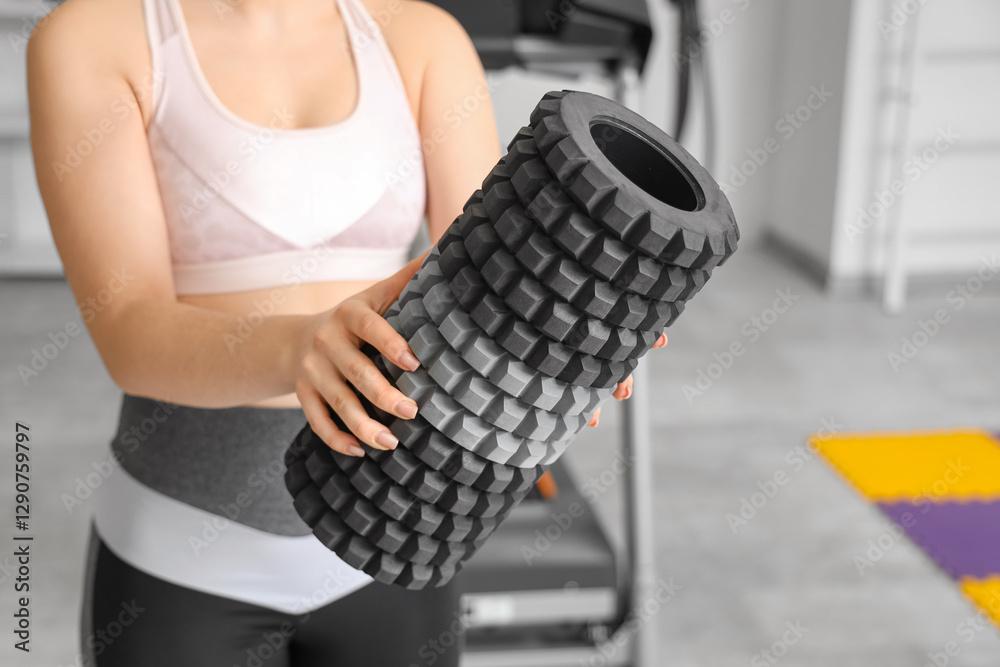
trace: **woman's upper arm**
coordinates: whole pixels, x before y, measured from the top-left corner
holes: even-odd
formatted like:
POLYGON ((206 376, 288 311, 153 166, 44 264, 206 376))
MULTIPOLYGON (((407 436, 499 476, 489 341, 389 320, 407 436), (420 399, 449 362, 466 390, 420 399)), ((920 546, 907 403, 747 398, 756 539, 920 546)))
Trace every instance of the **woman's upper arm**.
POLYGON ((115 373, 112 355, 121 315, 132 301, 149 297, 174 300, 168 242, 160 198, 140 107, 120 55, 121 40, 105 39, 109 32, 136 18, 120 16, 125 3, 71 2, 58 8, 34 30, 28 45, 28 85, 32 142, 37 178, 52 231, 70 285, 79 304, 89 303, 83 318, 113 378, 115 373))
POLYGON ((426 26, 421 34, 427 49, 427 58, 422 80, 419 110, 419 125, 424 147, 425 168, 428 181, 427 214, 431 240, 437 240, 447 227, 460 213, 469 196, 481 186, 483 180, 502 155, 499 144, 490 90, 481 62, 469 36, 455 19, 439 8, 421 3, 413 3, 421 7, 426 26))

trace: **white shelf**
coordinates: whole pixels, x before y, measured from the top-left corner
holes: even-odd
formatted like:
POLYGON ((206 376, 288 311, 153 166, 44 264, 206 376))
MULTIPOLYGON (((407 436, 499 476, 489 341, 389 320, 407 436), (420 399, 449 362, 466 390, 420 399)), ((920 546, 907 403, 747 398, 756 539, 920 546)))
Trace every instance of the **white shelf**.
POLYGON ((60 277, 64 275, 61 261, 54 247, 50 243, 33 242, 17 242, 11 234, 4 238, 0 238, 0 277, 60 277))
POLYGON ((40 13, 46 13, 55 7, 55 3, 44 3, 37 0, 0 0, 0 19, 10 20, 11 19, 17 20, 23 18, 30 18, 40 13))
POLYGON ((30 126, 27 114, 18 112, 4 111, 0 111, 0 140, 7 139, 27 139, 29 136, 30 126))

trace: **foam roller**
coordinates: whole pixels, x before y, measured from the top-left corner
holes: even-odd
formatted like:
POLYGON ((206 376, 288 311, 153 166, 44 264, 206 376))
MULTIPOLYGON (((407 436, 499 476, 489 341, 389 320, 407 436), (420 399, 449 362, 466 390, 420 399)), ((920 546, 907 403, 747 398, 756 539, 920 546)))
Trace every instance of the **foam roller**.
MULTIPOLYGON (((632 329, 657 330, 666 328, 679 313, 680 308, 669 301, 649 299, 624 289, 588 271, 573 257, 566 254, 536 222, 528 217, 509 181, 499 181, 484 194, 484 206, 498 237, 522 267, 558 297, 575 306, 591 317, 601 318, 610 324, 632 329)), ((701 287, 686 284, 680 288, 671 287, 677 294, 670 294, 675 300, 687 300, 701 287)), ((646 284, 652 289, 657 277, 650 275, 646 284)))
MULTIPOLYGON (((507 153, 488 174, 384 316, 406 340, 422 365, 413 371, 396 368, 371 346, 362 348, 382 374, 419 406, 417 417, 408 421, 385 413, 358 394, 367 413, 388 427, 400 442, 394 452, 364 448, 362 458, 331 451, 307 425, 287 448, 285 482, 298 513, 320 541, 350 565, 383 582, 414 589, 447 584, 529 492, 550 463, 558 459, 597 409, 707 282, 713 271, 736 251, 739 233, 730 205, 714 180, 688 153, 654 125, 612 101, 586 93, 566 91, 547 94, 509 144, 507 153)), ((331 416, 342 430, 347 429, 331 410, 331 416)))
MULTIPOLYGON (((476 325, 468 313, 456 306, 452 295, 436 263, 427 263, 416 279, 407 285, 400 297, 403 306, 398 314, 390 307, 388 318, 409 341, 412 334, 406 333, 430 322, 471 367, 508 393, 541 408, 566 414, 574 414, 581 411, 592 411, 612 393, 609 388, 594 388, 571 384, 539 372, 505 350, 476 325)), ((435 256, 436 248, 430 255, 435 256)))
POLYGON ((536 370, 570 383, 602 387, 615 385, 629 375, 637 365, 634 357, 619 361, 606 360, 594 355, 594 345, 601 345, 600 340, 580 334, 562 340, 515 315, 499 296, 491 290, 464 250, 460 237, 453 232, 447 232, 439 244, 442 249, 440 257, 434 259, 438 264, 455 299, 462 308, 466 310, 479 327, 509 352, 536 370))
POLYGON ((546 95, 531 114, 532 134, 549 170, 562 184, 567 194, 604 228, 644 254, 665 263, 692 268, 711 268, 724 262, 736 249, 739 233, 731 206, 708 172, 676 144, 669 148, 658 140, 668 137, 637 114, 607 99, 591 96, 584 101, 581 94, 563 91, 546 95), (673 169, 660 167, 664 160, 673 162, 673 169))
MULTIPOLYGON (((619 361, 639 356, 654 343, 659 334, 653 329, 631 329, 612 325, 585 313, 544 285, 509 252, 480 204, 482 194, 477 192, 460 220, 458 227, 466 254, 480 273, 491 294, 498 295, 515 315, 531 323, 548 336, 561 342, 571 339, 574 348, 604 359, 619 361)), ((614 304, 608 304, 608 312, 614 304)))

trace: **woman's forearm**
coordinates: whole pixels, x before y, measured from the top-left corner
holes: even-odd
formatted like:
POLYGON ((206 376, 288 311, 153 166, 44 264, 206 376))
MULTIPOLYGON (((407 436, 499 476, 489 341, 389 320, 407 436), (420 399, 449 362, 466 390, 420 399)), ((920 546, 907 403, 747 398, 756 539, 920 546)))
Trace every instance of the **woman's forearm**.
POLYGON ((141 299, 124 307, 114 315, 116 321, 106 323, 109 340, 103 351, 104 362, 113 379, 125 392, 171 402, 203 408, 222 408, 236 406, 294 392, 296 375, 304 344, 308 340, 318 316, 278 315, 251 322, 235 315, 175 302, 141 299))

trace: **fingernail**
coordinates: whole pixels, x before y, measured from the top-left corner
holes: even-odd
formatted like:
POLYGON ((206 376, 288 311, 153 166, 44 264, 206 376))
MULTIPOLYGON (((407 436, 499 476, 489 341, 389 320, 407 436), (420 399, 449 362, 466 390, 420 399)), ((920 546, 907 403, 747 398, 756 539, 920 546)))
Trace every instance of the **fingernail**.
POLYGON ((400 356, 400 362, 404 369, 412 371, 420 367, 420 361, 409 351, 404 351, 400 356))
POLYGON ((400 400, 395 404, 394 409, 395 413, 405 419, 412 419, 417 415, 418 409, 417 404, 411 400, 400 400))
POLYGON ((348 447, 348 451, 350 455, 358 457, 364 456, 364 450, 360 447, 356 445, 352 445, 348 447))
POLYGON ((632 388, 630 387, 628 387, 626 391, 625 399, 629 399, 631 397, 632 393, 632 388))
POLYGON ((390 450, 395 449, 398 444, 398 440, 389 430, 383 430, 376 435, 375 439, 376 443, 385 448, 390 450))

